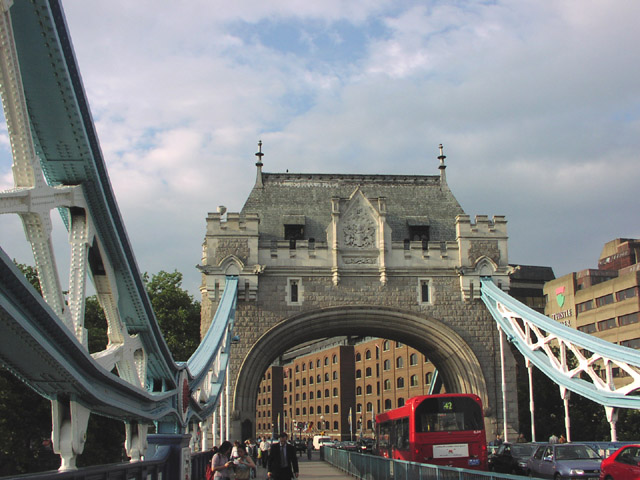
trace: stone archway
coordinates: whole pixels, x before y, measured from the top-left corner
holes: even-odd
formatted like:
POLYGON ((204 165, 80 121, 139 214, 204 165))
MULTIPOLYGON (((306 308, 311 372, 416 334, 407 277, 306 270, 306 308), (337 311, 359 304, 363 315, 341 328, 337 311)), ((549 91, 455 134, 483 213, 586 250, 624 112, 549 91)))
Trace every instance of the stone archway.
POLYGON ((489 399, 485 378, 476 355, 470 346, 451 328, 439 320, 392 308, 364 306, 345 306, 320 309, 299 314, 283 320, 264 333, 248 352, 239 370, 233 396, 234 423, 231 430, 238 431, 240 424, 248 420, 255 423, 255 411, 256 393, 264 372, 275 359, 285 351, 306 341, 322 338, 351 335, 364 335, 397 340, 428 354, 429 358, 437 366, 447 392, 474 393, 481 397, 486 412, 490 414, 494 408, 489 399))

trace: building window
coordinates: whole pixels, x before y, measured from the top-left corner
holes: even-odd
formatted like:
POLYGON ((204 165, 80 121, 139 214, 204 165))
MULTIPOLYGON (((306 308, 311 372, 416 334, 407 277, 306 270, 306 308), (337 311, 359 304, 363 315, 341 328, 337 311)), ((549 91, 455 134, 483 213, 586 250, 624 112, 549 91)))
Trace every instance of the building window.
POLYGON ((403 368, 404 366, 404 364, 403 357, 399 356, 401 357, 397 357, 396 362, 396 368, 403 368))
POLYGON ((330 381, 329 374, 330 373, 325 373, 324 376, 324 380, 325 382, 329 382, 330 381))
POLYGON ((427 384, 431 384, 432 378, 432 372, 430 372, 425 375, 425 383, 427 384))
POLYGON ((588 300, 588 301, 576 304, 576 309, 577 313, 580 313, 588 311, 594 308, 593 305, 593 300, 588 300))
POLYGON ((389 379, 385 379, 383 383, 383 386, 384 390, 390 390, 391 388, 391 381, 389 379))
POLYGON ((333 413, 337 414, 338 412, 339 414, 339 409, 338 404, 334 404, 333 407, 333 413))
POLYGON ((411 387, 417 387, 419 382, 418 383, 418 379, 417 375, 412 375, 410 378, 410 383, 411 387))
POLYGON ((329 365, 329 359, 328 357, 324 357, 324 365, 327 366, 329 365))
POLYGON ((616 301, 622 301, 626 299, 631 298, 638 296, 638 288, 634 286, 620 291, 616 292, 616 301))
POLYGON ((300 366, 296 364, 295 368, 295 372, 298 373, 299 373, 300 369, 300 366))
POLYGON ((321 366, 321 362, 320 359, 317 359, 316 363, 316 367, 319 368, 321 366))
POLYGON ((404 406, 405 405, 405 401, 404 398, 400 397, 397 401, 397 406, 400 407, 404 406))
POLYGON ((432 286, 431 288, 432 283, 430 279, 419 279, 418 296, 420 304, 432 304, 432 286))
POLYGON ((286 299, 288 305, 300 305, 302 302, 302 283, 301 278, 288 278, 287 281, 287 286, 286 299))
POLYGON ((306 415, 307 414, 306 409, 306 407, 303 407, 302 410, 302 415, 306 415))
POLYGON ((309 414, 312 415, 314 414, 314 408, 315 407, 311 406, 309 408, 309 414))
POLYGON ((614 328, 617 326, 615 318, 611 318, 601 321, 597 322, 598 330, 602 331, 614 328))
POLYGON ((321 383, 321 376, 319 373, 316 377, 316 381, 317 383, 321 383))
POLYGON ((373 410, 373 404, 370 402, 369 401, 366 405, 366 411, 368 412, 372 412, 373 410))
POLYGON ((332 357, 332 362, 333 364, 337 364, 338 362, 338 358, 337 354, 334 354, 332 357))
POLYGON ((396 348, 400 348, 404 345, 401 342, 397 341, 396 342, 396 348))
POLYGON ((619 321, 619 325, 622 326, 638 323, 639 321, 639 312, 629 314, 620 316, 618 319, 619 321))
POLYGON ((297 416, 301 415, 300 414, 300 409, 298 406, 295 411, 297 416))
POLYGON ((386 410, 388 410, 392 408, 392 403, 391 399, 385 399, 384 404, 385 411, 386 410))
POLYGON ((311 360, 309 363, 309 370, 313 369, 313 363, 311 360))
POLYGON ((580 326, 579 325, 578 330, 584 333, 593 333, 597 331, 596 325, 593 323, 582 326, 580 326))
POLYGON ((372 385, 368 384, 370 385, 366 385, 366 394, 368 395, 372 394, 372 385))
POLYGON ((310 376, 309 379, 309 385, 313 385, 314 381, 314 377, 312 376, 310 376))
POLYGON ((324 397, 327 398, 330 396, 330 392, 329 389, 325 389, 324 393, 324 397))
POLYGON ((298 393, 296 393, 295 397, 296 401, 299 401, 300 399, 300 394, 298 393))
POLYGON ((293 240, 294 242, 297 240, 304 240, 304 224, 284 224, 284 240, 293 240))
POLYGON ((386 371, 390 370, 391 368, 391 363, 389 359, 385 359, 383 363, 383 370, 386 371))
POLYGON ((337 431, 339 429, 339 425, 338 421, 334 421, 333 424, 333 430, 337 431))
POLYGON ((302 370, 303 372, 306 371, 306 363, 303 363, 302 366, 302 370))
POLYGON ((418 355, 414 353, 413 352, 410 356, 410 365, 413 366, 417 365, 418 363, 418 355))
POLYGON ((368 360, 372 358, 371 356, 371 352, 368 348, 365 352, 365 359, 368 360))
POLYGON ((367 420, 367 428, 368 430, 372 430, 373 426, 372 420, 368 419, 370 420, 367 420))
POLYGON ((355 356, 355 360, 356 362, 360 362, 361 360, 361 353, 359 352, 357 352, 355 356))
POLYGON ((302 386, 306 386, 306 377, 304 378, 302 378, 302 386))
POLYGON ((355 373, 355 378, 358 379, 362 377, 362 373, 360 369, 357 369, 355 373))
POLYGON ((339 388, 335 387, 333 389, 333 397, 337 397, 338 395, 338 389, 339 388))
POLYGON ((317 396, 316 398, 320 399, 322 396, 322 394, 321 390, 317 390, 317 396))
POLYGON ((389 340, 385 340, 383 343, 383 351, 389 351, 390 347, 390 343, 389 340))
POLYGON ((330 412, 330 407, 327 403, 327 405, 325 405, 325 414, 329 414, 330 412))
POLYGON ((300 386, 300 380, 298 379, 297 378, 295 382, 297 388, 298 387, 300 386))
POLYGON ((399 377, 397 380, 397 388, 404 388, 404 379, 403 377, 399 377))
POLYGON ((372 375, 372 371, 371 367, 367 367, 365 371, 365 376, 367 377, 371 377, 372 375))
POLYGON ((614 303, 613 294, 609 294, 596 298, 596 307, 600 307, 614 303))
POLYGON ((309 393, 309 399, 312 400, 314 399, 314 393, 315 392, 311 391, 309 393))
POLYGON ((333 373, 333 380, 337 380, 338 378, 338 373, 339 372, 335 371, 333 373))
POLYGON ((362 388, 361 386, 357 386, 356 389, 356 394, 357 396, 361 396, 362 394, 362 388))
POLYGON ((362 404, 358 403, 356 406, 356 413, 362 413, 362 404))
POLYGON ((302 395, 302 400, 305 401, 306 399, 306 392, 303 392, 302 395))
POLYGON ((620 343, 621 346, 623 346, 636 349, 640 349, 640 338, 636 338, 634 339, 622 341, 620 343))

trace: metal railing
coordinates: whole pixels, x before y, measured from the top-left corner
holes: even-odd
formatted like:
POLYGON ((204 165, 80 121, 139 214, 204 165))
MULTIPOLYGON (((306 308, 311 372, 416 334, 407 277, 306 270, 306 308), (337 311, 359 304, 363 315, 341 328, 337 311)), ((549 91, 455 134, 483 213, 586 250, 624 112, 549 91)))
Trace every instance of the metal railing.
POLYGON ((355 478, 366 480, 451 480, 522 479, 521 476, 501 473, 487 472, 451 467, 439 466, 399 460, 393 460, 378 456, 345 451, 334 448, 322 447, 320 458, 355 478))

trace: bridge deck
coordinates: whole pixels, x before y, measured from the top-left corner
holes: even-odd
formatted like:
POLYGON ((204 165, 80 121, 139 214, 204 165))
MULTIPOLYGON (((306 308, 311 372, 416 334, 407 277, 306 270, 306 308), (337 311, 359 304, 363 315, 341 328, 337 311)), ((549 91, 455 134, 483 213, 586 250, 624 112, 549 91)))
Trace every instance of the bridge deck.
MULTIPOLYGON (((353 479, 353 478, 330 464, 320 460, 318 452, 313 452, 313 460, 308 460, 305 453, 302 457, 298 457, 299 461, 299 478, 306 480, 326 480, 330 479, 341 480, 353 479)), ((258 465, 258 468, 256 480, 267 480, 266 469, 258 465)))

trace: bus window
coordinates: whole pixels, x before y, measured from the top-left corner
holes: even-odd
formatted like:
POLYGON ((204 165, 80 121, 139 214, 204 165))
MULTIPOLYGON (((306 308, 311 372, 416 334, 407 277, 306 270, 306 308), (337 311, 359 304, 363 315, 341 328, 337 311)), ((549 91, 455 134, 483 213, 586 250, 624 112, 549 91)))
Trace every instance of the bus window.
POLYGON ((379 425, 379 431, 378 444, 381 449, 387 449, 391 447, 390 434, 391 426, 390 422, 386 422, 379 425))
POLYGON ((482 417, 482 412, 480 406, 470 398, 461 397, 457 398, 433 398, 427 399, 418 406, 416 410, 416 432, 458 431, 473 430, 482 430, 484 427, 482 417))
POLYGON ((409 450, 409 420, 407 416, 395 422, 396 431, 395 444, 395 448, 399 450, 409 450))

